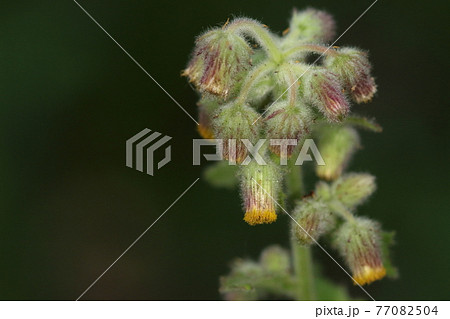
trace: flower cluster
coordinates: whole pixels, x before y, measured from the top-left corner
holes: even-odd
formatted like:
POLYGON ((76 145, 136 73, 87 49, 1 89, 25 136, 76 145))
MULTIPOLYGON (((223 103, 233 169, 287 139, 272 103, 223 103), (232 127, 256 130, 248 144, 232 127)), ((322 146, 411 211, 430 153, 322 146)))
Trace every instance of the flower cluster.
MULTIPOLYGON (((372 99, 377 89, 371 70, 367 52, 353 47, 332 47, 324 44, 333 40, 335 33, 335 22, 329 14, 315 9, 301 11, 294 10, 289 27, 280 35, 271 32, 268 27, 253 19, 239 18, 227 22, 221 27, 210 29, 198 37, 190 60, 182 75, 187 77, 199 93, 198 112, 198 131, 203 138, 220 140, 224 159, 240 165, 238 174, 245 213, 244 220, 251 225, 271 223, 277 220, 277 208, 284 199, 283 190, 287 183, 286 176, 293 173, 289 168, 281 169, 278 165, 299 153, 300 146, 306 138, 313 137, 319 141, 318 148, 326 165, 316 165, 316 175, 323 180, 317 184, 314 195, 299 201, 293 210, 292 234, 302 246, 316 243, 322 235, 329 234, 351 269, 356 283, 365 284, 381 278, 385 275, 381 251, 381 229, 375 221, 353 216, 354 209, 375 191, 374 177, 367 174, 346 174, 345 171, 353 154, 360 146, 360 139, 354 126, 362 126, 376 131, 380 128, 366 119, 356 117, 350 113, 352 103, 366 103, 372 99), (260 150, 265 161, 265 166, 250 158, 248 144, 254 145, 261 140, 277 140, 282 142, 274 144, 265 143, 260 150)), ((241 263, 237 273, 254 274, 261 270, 252 263, 241 263)))
POLYGON ((381 232, 379 224, 367 218, 353 216, 354 209, 365 201, 376 190, 375 179, 372 175, 363 173, 349 173, 342 176, 330 184, 323 182, 318 182, 313 196, 302 200, 294 211, 295 222, 291 231, 301 245, 316 244, 322 234, 329 233, 336 247, 348 264, 352 272, 355 283, 362 285, 367 284, 384 277, 386 273, 382 260, 381 247, 381 232))
MULTIPOLYGON (((265 147, 268 158, 272 153, 276 157, 285 156, 289 159, 296 151, 318 122, 342 123, 349 114, 351 99, 357 103, 366 102, 373 97, 376 87, 370 74, 371 68, 366 52, 352 48, 330 48, 322 43, 331 40, 335 32, 335 25, 331 15, 313 8, 302 11, 294 11, 289 28, 280 36, 270 32, 266 26, 252 19, 238 18, 225 24, 222 28, 213 28, 198 37, 191 59, 183 73, 195 87, 201 96, 198 106, 199 122, 198 130, 201 136, 208 139, 215 138, 221 140, 224 159, 240 164, 249 156, 243 139, 253 144, 261 139, 282 140, 281 144, 265 147), (324 56, 320 62, 309 64, 307 59, 312 54, 324 56)), ((336 143, 343 143, 341 154, 333 153, 334 158, 326 167, 317 169, 319 176, 329 179, 336 177, 345 166, 350 149, 354 149, 359 142, 349 127, 338 134, 323 132, 323 139, 334 139, 336 143)), ((267 212, 265 204, 253 207, 251 214, 247 209, 246 219, 251 224, 274 222, 273 211, 267 212)), ((246 192, 247 182, 243 181, 243 193, 246 210, 249 203, 254 202, 254 192, 246 192)), ((268 173, 264 185, 281 182, 281 174, 272 179, 273 173, 268 173)), ((327 157, 330 150, 324 148, 324 152, 327 157)), ((267 169, 261 169, 263 175, 267 169)), ((268 188, 277 188, 274 184, 268 188)), ((248 176, 245 172, 240 176, 248 176)))

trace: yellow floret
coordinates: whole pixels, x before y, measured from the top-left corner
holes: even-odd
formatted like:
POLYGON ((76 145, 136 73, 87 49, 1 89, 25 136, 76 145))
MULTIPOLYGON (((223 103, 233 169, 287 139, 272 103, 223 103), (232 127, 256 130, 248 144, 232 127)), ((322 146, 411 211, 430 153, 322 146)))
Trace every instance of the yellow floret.
POLYGON ((199 133, 202 138, 207 139, 214 139, 214 134, 211 128, 203 125, 199 124, 197 128, 199 133))
POLYGON ((382 266, 373 268, 373 267, 366 265, 361 269, 361 271, 353 276, 353 278, 359 285, 369 284, 377 280, 381 279, 386 275, 386 271, 384 267, 382 266))
POLYGON ((274 210, 250 210, 245 213, 244 220, 250 225, 264 224, 268 224, 273 222, 277 220, 277 216, 274 210))

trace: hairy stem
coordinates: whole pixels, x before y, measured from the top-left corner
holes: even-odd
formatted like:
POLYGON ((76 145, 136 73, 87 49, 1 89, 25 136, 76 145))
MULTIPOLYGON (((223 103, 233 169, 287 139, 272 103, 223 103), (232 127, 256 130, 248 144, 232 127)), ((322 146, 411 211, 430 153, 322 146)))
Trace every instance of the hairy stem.
MULTIPOLYGON (((315 300, 316 298, 314 276, 312 257, 311 246, 299 245, 294 236, 291 236, 291 249, 295 279, 297 285, 296 294, 298 300, 315 300)), ((288 198, 291 203, 294 198, 300 199, 304 192, 301 166, 295 166, 295 160, 296 156, 293 156, 289 162, 289 170, 287 178, 288 198)), ((298 227, 294 221, 291 222, 291 227, 298 227)))
POLYGON ((333 201, 329 203, 330 210, 339 215, 345 220, 350 222, 354 222, 355 220, 354 216, 353 215, 343 204, 338 201, 333 201))
POLYGON ((251 90, 256 82, 263 76, 273 68, 273 64, 264 62, 255 67, 247 76, 243 84, 236 101, 237 104, 244 104, 246 101, 251 90))
POLYGON ((272 35, 263 25, 256 21, 251 19, 236 19, 227 25, 226 29, 230 31, 234 31, 241 34, 249 36, 255 39, 267 53, 270 58, 276 63, 280 63, 283 57, 283 55, 281 51, 278 47, 272 35))

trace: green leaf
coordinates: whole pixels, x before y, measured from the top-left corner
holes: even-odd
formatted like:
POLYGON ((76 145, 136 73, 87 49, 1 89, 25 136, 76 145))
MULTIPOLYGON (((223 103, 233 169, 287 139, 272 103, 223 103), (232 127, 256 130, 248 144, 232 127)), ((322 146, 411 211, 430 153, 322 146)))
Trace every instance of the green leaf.
POLYGON ((372 119, 368 119, 368 118, 355 115, 351 115, 345 119, 344 123, 363 128, 378 133, 383 131, 382 127, 372 119))
POLYGON ((382 232, 381 237, 381 249, 383 264, 386 270, 386 276, 394 279, 398 277, 398 269, 392 264, 390 256, 390 248, 394 243, 395 245, 395 231, 390 231, 392 232, 382 232))
POLYGON ((262 300, 274 297, 278 298, 283 297, 290 299, 295 299, 295 281, 291 275, 290 262, 290 257, 288 251, 276 246, 271 246, 264 250, 260 257, 259 262, 252 261, 247 259, 237 259, 232 263, 230 275, 220 277, 220 291, 227 300, 262 300))
POLYGON ((232 189, 237 186, 238 182, 236 175, 238 168, 236 165, 229 165, 228 161, 222 161, 212 165, 208 167, 204 170, 204 176, 207 182, 208 182, 213 186, 220 188, 232 189))

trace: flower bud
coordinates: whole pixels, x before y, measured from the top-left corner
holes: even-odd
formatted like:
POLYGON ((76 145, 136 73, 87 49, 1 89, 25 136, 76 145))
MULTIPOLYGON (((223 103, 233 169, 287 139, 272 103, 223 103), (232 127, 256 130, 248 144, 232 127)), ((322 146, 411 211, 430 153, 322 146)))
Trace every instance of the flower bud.
POLYGON ((325 203, 315 198, 308 199, 305 199, 297 205, 294 211, 293 216, 296 222, 293 224, 293 234, 300 243, 301 244, 306 245, 311 244, 318 240, 320 236, 329 231, 334 225, 335 219, 331 212, 325 203))
POLYGON ((241 167, 241 187, 245 211, 246 211, 244 219, 250 225, 269 223, 275 222, 277 218, 276 211, 276 199, 277 199, 281 181, 280 171, 278 166, 271 162, 267 163, 267 165, 260 165, 255 162, 257 161, 252 161, 249 165, 241 167))
POLYGON ((357 133, 353 128, 344 126, 323 126, 320 130, 318 149, 326 165, 316 165, 316 172, 319 177, 326 180, 334 180, 340 176, 347 165, 353 153, 359 145, 359 138, 357 133))
POLYGON ((331 15, 323 11, 310 8, 302 11, 293 10, 294 12, 290 22, 289 32, 286 36, 287 40, 298 43, 300 41, 304 43, 325 42, 331 41, 335 35, 335 22, 331 15))
POLYGON ((292 154, 297 145, 301 144, 301 142, 309 132, 309 127, 313 120, 313 115, 310 109, 306 106, 301 104, 291 105, 286 100, 273 105, 265 118, 267 129, 266 137, 272 141, 279 140, 278 143, 271 143, 269 148, 271 152, 279 156, 285 155, 288 159, 292 154))
POLYGON ((343 48, 338 51, 337 54, 327 56, 324 63, 327 68, 338 75, 342 82, 344 87, 357 103, 368 102, 371 100, 377 89, 374 79, 371 76, 371 65, 367 58, 368 54, 365 52, 352 48, 343 48))
POLYGON ((382 262, 382 258, 380 246, 380 228, 379 224, 366 218, 357 218, 353 221, 345 222, 338 230, 336 234, 336 242, 338 250, 345 259, 351 270, 354 280, 361 285, 367 284, 385 277, 386 271, 382 262))
POLYGON ((190 61, 187 67, 181 75, 188 77, 194 84, 200 92, 206 92, 226 98, 235 91, 251 65, 251 58, 252 50, 246 41, 241 37, 229 31, 218 29, 213 29, 200 36, 196 41, 196 45, 190 61))
POLYGON ((214 127, 214 134, 217 139, 220 139, 220 147, 222 148, 223 158, 240 164, 247 156, 248 152, 247 148, 242 141, 242 139, 248 139, 253 145, 257 142, 262 121, 256 121, 260 115, 256 111, 247 105, 228 104, 223 106, 214 117, 213 125, 214 127))
POLYGON ((369 174, 359 173, 351 173, 343 176, 338 179, 332 186, 334 195, 341 203, 350 208, 356 207, 358 205, 362 203, 375 191, 376 187, 375 181, 375 177, 369 174))
POLYGON ((271 273, 280 273, 287 272, 290 267, 290 257, 288 252, 284 249, 278 246, 274 245, 266 248, 262 253, 260 259, 260 263, 265 270, 271 273))
POLYGON ((306 101, 312 104, 316 107, 326 116, 328 120, 334 122, 341 121, 347 114, 349 110, 349 104, 344 94, 338 78, 335 74, 324 69, 317 69, 308 71, 304 75, 304 85, 303 89, 304 93, 304 97, 306 101))

